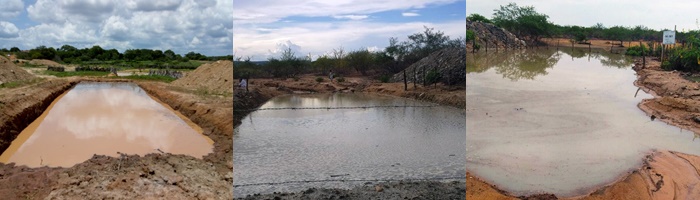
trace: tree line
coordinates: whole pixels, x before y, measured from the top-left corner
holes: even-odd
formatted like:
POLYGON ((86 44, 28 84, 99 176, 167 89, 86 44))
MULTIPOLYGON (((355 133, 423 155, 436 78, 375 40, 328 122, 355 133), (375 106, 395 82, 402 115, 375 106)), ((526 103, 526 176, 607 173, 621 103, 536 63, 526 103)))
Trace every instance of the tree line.
POLYGON ((104 49, 98 45, 88 48, 84 48, 80 49, 70 45, 64 45, 59 48, 47 47, 42 45, 27 51, 22 51, 17 47, 13 47, 9 49, 4 48, 0 49, 0 52, 12 53, 16 55, 18 59, 44 59, 51 60, 62 63, 73 64, 78 64, 86 62, 101 61, 153 61, 168 62, 172 61, 187 62, 190 60, 211 60, 226 59, 233 60, 233 55, 209 57, 195 52, 189 52, 184 55, 177 54, 169 49, 164 51, 160 50, 144 49, 127 49, 122 53, 115 49, 104 49))
POLYGON ((460 38, 452 39, 441 31, 437 31, 432 28, 424 27, 424 31, 409 35, 407 40, 401 41, 397 38, 393 37, 389 39, 389 45, 382 50, 376 51, 371 51, 366 48, 362 48, 350 51, 346 51, 342 46, 318 57, 314 61, 310 55, 304 56, 296 55, 289 47, 278 57, 268 58, 266 62, 260 63, 253 62, 248 58, 237 57, 234 63, 234 77, 239 78, 295 78, 302 74, 313 73, 326 75, 330 70, 341 76, 356 73, 366 76, 373 76, 385 81, 392 75, 401 71, 407 67, 434 52, 444 48, 466 48, 466 39, 460 38))
MULTIPOLYGON (((635 27, 617 26, 607 27, 601 23, 597 23, 589 27, 573 25, 560 25, 554 24, 548 20, 549 16, 545 14, 536 12, 534 6, 519 6, 515 3, 510 3, 495 10, 491 19, 478 14, 472 14, 467 17, 467 20, 489 23, 505 29, 516 35, 521 39, 529 41, 530 44, 538 45, 543 43, 539 39, 557 37, 564 38, 568 38, 575 42, 584 43, 591 39, 599 39, 617 41, 622 45, 623 41, 639 41, 639 40, 660 42, 662 39, 662 30, 654 30, 643 25, 633 26, 635 27)), ((686 40, 689 33, 677 33, 676 38, 683 43, 686 40)))

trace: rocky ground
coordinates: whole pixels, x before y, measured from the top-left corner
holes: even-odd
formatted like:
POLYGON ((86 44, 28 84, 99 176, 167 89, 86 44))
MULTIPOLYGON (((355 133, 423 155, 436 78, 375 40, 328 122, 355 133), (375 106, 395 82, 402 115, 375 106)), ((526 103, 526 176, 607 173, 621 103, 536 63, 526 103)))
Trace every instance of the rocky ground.
MULTIPOLYGON (((206 135, 214 141, 214 151, 202 158, 164 153, 142 155, 123 155, 119 158, 97 155, 86 161, 69 168, 53 168, 47 167, 31 168, 0 163, 0 199, 102 199, 106 198, 121 199, 232 199, 232 164, 233 102, 231 93, 201 93, 198 88, 183 87, 161 82, 131 81, 143 88, 148 94, 179 112, 201 127, 206 135)), ((0 150, 5 150, 7 146, 27 124, 40 115, 53 99, 81 81, 129 81, 131 80, 105 79, 98 78, 52 78, 24 84, 14 88, 0 88, 0 150)), ((203 87, 218 87, 211 85, 205 85, 203 87)), ((0 69, 0 73, 7 71, 0 69)))
MULTIPOLYGON (((504 49, 511 49, 524 48, 528 46, 525 41, 519 39, 515 35, 504 29, 496 26, 492 24, 480 22, 475 22, 467 20, 466 23, 466 30, 470 30, 473 31, 478 39, 478 43, 482 49, 487 48, 491 49, 495 48, 504 49)), ((473 43, 467 43, 467 51, 470 52, 473 48, 473 43)))
MULTIPOLYGON (((423 83, 424 78, 433 70, 440 74, 440 82, 450 85, 454 85, 458 84, 465 85, 466 71, 465 67, 466 63, 466 50, 459 48, 447 48, 435 52, 411 65, 405 69, 406 81, 410 83, 416 82, 420 84, 423 83)), ((391 77, 391 82, 404 82, 404 72, 399 72, 391 77)))

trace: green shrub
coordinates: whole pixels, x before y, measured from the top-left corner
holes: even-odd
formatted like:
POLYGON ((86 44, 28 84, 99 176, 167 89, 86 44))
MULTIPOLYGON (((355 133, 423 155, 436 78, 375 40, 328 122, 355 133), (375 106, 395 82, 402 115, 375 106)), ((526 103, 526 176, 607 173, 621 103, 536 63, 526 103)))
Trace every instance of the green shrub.
POLYGON ((647 48, 643 45, 639 46, 635 46, 627 48, 625 55, 636 56, 642 56, 642 51, 643 51, 645 55, 649 55, 649 49, 647 48))
POLYGON ((379 80, 383 83, 388 83, 390 79, 391 78, 387 75, 381 75, 379 78, 379 80))
POLYGON ((441 76, 441 75, 437 70, 433 69, 428 72, 426 76, 426 84, 430 85, 431 84, 436 83, 440 80, 441 76))
POLYGON ((337 80, 337 82, 341 83, 339 82, 344 82, 345 80, 343 77, 339 77, 335 80, 337 80))
POLYGON ((323 78, 322 77, 318 77, 314 80, 317 80, 315 81, 319 83, 323 82, 323 78))

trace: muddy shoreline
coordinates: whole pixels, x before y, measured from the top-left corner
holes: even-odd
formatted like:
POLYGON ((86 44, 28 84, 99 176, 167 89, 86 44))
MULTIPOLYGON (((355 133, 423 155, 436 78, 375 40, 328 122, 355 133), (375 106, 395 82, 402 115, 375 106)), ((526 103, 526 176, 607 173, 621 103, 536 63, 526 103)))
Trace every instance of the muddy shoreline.
MULTIPOLYGON (((250 113, 252 109, 257 108, 272 98, 281 95, 292 94, 296 91, 319 93, 348 92, 359 92, 372 94, 387 95, 398 97, 415 99, 460 108, 466 108, 466 94, 463 87, 426 87, 409 85, 409 90, 405 92, 403 83, 380 83, 359 77, 346 77, 346 82, 341 83, 315 82, 315 77, 311 76, 301 77, 298 81, 267 79, 255 79, 250 81, 248 92, 241 88, 234 88, 234 128, 240 125, 242 119, 250 113)), ((402 182, 376 183, 368 183, 364 186, 350 189, 324 189, 310 188, 306 190, 290 193, 258 194, 236 199, 273 199, 277 198, 288 199, 314 199, 321 198, 330 199, 334 198, 357 199, 397 199, 412 198, 423 199, 461 199, 465 197, 466 185, 461 181, 444 182, 428 181, 420 181, 402 182)))
MULTIPOLYGON (((643 158, 639 168, 626 174, 621 174, 618 180, 610 184, 600 187, 587 195, 565 198, 563 199, 695 199, 700 198, 700 193, 691 186, 700 183, 700 179, 693 175, 700 171, 700 156, 686 154, 678 152, 663 150, 654 150, 643 158)), ((679 127, 683 130, 689 130, 695 133, 697 138, 700 128, 700 110, 700 85, 684 78, 680 72, 663 71, 660 67, 660 62, 655 58, 646 58, 646 67, 643 67, 641 58, 637 58, 633 68, 637 74, 637 80, 633 83, 642 90, 651 94, 654 98, 644 100, 638 104, 639 109, 645 112, 649 117, 654 116, 656 120, 660 120, 674 126, 679 127)), ((467 198, 484 199, 560 199, 554 195, 550 194, 540 194, 516 197, 490 184, 467 172, 467 198)))
POLYGON ((214 141, 214 151, 200 159, 191 156, 153 153, 142 156, 124 154, 119 158, 96 155, 86 161, 69 168, 49 167, 31 168, 0 163, 0 196, 10 199, 24 199, 47 198, 51 199, 78 198, 161 198, 232 199, 232 135, 233 129, 232 116, 232 99, 196 95, 186 89, 156 82, 123 80, 106 80, 98 78, 68 78, 66 79, 50 79, 34 84, 0 91, 0 124, 1 135, 0 148, 4 151, 24 127, 36 119, 56 97, 70 89, 76 84, 82 81, 135 82, 151 96, 163 102, 173 109, 179 112, 201 127, 206 135, 214 141))

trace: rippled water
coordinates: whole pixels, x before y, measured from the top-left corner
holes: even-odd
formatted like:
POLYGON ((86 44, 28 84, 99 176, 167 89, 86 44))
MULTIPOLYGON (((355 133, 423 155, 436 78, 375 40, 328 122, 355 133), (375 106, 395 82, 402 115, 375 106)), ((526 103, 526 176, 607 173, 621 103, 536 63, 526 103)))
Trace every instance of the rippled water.
POLYGON ((467 55, 467 169, 487 181, 516 195, 525 195, 541 192, 553 193, 561 197, 586 194, 597 187, 610 183, 641 165, 642 157, 653 149, 665 149, 700 155, 700 140, 691 132, 682 130, 659 121, 652 121, 636 105, 643 99, 652 97, 641 90, 635 97, 638 88, 632 84, 636 79, 631 58, 615 54, 566 49, 558 51, 553 48, 549 50, 535 50, 500 53, 467 55))
POLYGON ((354 94, 316 94, 312 95, 296 95, 275 97, 260 108, 290 108, 378 106, 438 106, 434 107, 364 108, 350 109, 306 109, 284 110, 262 110, 250 113, 234 131, 234 196, 243 197, 247 194, 298 191, 311 187, 332 187, 345 188, 370 182, 375 182, 368 179, 391 179, 395 180, 452 177, 465 177, 465 129, 464 110, 400 98, 354 94), (369 180, 361 181, 331 182, 326 180, 369 180), (306 180, 322 182, 299 183, 306 180), (266 183, 282 183, 288 183, 271 185, 266 183))
POLYGON ((132 83, 100 83, 82 82, 54 101, 50 107, 35 121, 19 135, 8 149, 0 157, 0 161, 6 163, 11 162, 32 167, 43 166, 54 166, 69 167, 89 159, 94 154, 103 155, 118 156, 117 152, 144 155, 150 153, 167 152, 175 154, 185 154, 200 158, 211 152, 213 147, 211 139, 201 134, 201 129, 185 118, 175 113, 150 97, 140 87, 132 83))

